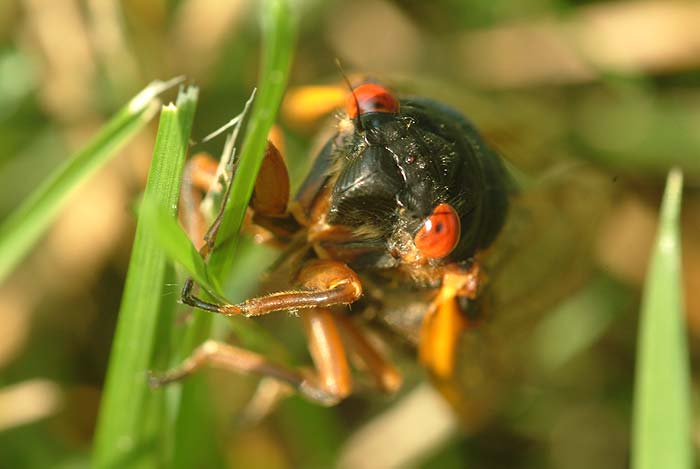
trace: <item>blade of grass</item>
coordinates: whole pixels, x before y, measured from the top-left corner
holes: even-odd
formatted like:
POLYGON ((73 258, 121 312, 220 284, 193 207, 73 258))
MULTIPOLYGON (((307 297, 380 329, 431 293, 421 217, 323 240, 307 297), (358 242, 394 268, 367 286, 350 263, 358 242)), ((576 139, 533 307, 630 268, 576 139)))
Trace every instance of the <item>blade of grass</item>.
POLYGON ((249 122, 246 129, 245 138, 238 165, 217 239, 215 251, 210 260, 210 271, 221 280, 231 271, 239 231, 256 179, 267 143, 267 135, 275 120, 286 84, 296 37, 296 15, 288 0, 267 0, 262 11, 262 23, 264 43, 260 83, 249 122))
MULTIPOLYGON (((245 131, 245 138, 220 228, 215 248, 209 260, 209 274, 223 285, 223 281, 231 272, 241 224, 252 192, 267 142, 267 135, 274 122, 286 84, 296 37, 296 16, 288 0, 267 0, 262 10, 263 56, 258 91, 245 131)), ((212 467, 221 463, 212 460, 211 444, 216 444, 210 411, 198 411, 206 401, 206 390, 201 376, 194 376, 183 383, 180 409, 176 423, 175 456, 173 460, 176 467, 192 467, 206 460, 212 467)), ((211 334, 212 315, 195 313, 184 346, 181 350, 181 357, 186 357, 211 334)))
MULTIPOLYGON (((158 319, 163 309, 172 308, 174 301, 166 286, 170 266, 164 251, 141 218, 140 214, 114 341, 94 444, 93 464, 97 467, 156 467, 163 464, 159 440, 163 426, 143 421, 158 415, 158 407, 163 407, 163 393, 153 393, 147 386, 146 371, 151 368, 158 334, 158 319)), ((144 197, 146 201, 166 210, 174 217, 178 199, 182 171, 197 100, 198 90, 192 86, 180 93, 176 106, 171 104, 163 108, 150 171, 144 197)))
POLYGON ((13 270, 55 218, 64 203, 79 183, 91 175, 109 159, 134 134, 146 125, 159 109, 160 103, 156 96, 183 80, 177 78, 166 82, 155 81, 149 85, 120 110, 85 147, 71 158, 21 204, 0 226, 0 283, 13 270))
POLYGON ((143 222, 158 241, 160 247, 164 249, 170 260, 177 262, 184 267, 187 272, 197 283, 201 287, 205 288, 207 292, 218 297, 223 301, 224 296, 216 280, 209 275, 207 267, 203 259, 175 218, 171 215, 171 210, 155 204, 153 200, 144 200, 139 211, 143 222))
POLYGON ((693 467, 691 432, 691 421, 689 363, 683 310, 681 284, 679 218, 682 190, 682 173, 677 168, 669 173, 662 205, 658 232, 646 281, 641 313, 637 356, 632 449, 632 467, 636 469, 647 469, 663 467, 669 469, 688 469, 693 467))

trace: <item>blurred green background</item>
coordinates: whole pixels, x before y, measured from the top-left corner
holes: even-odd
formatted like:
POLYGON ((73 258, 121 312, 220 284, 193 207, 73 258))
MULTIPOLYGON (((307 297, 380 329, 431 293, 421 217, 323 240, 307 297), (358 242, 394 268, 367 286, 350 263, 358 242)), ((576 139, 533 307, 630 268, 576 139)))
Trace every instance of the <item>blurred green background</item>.
MULTIPOLYGON (((639 296, 657 223, 661 191, 669 168, 680 165, 686 177, 682 222, 685 303, 692 350, 700 331, 700 66, 700 4, 693 2, 581 2, 561 0, 501 1, 299 1, 300 27, 289 87, 338 83, 337 57, 349 73, 367 73, 405 89, 449 102, 466 113, 503 152, 527 170, 538 171, 564 155, 589 162, 613 182, 615 189, 591 255, 597 265, 588 282, 537 331, 545 371, 487 423, 465 435, 439 410, 431 411, 429 391, 410 387, 396 400, 366 392, 333 409, 323 409, 292 397, 260 424, 242 425, 236 417, 256 386, 257 379, 208 372, 218 422, 216 443, 230 467, 380 467, 382 454, 391 453, 402 467, 622 467, 628 463, 639 296)), ((97 131, 110 115, 153 79, 185 75, 201 89, 192 138, 198 140, 239 112, 256 83, 260 57, 259 10, 255 0, 148 1, 6 0, 0 3, 0 217, 5 217, 32 189, 97 131)), ((0 467, 87 467, 98 406, 134 231, 134 203, 144 186, 156 128, 154 122, 80 189, 48 233, 0 289, 0 467)), ((320 123, 291 118, 284 104, 280 116, 294 185, 301 181, 320 123)), ((239 262, 260 272, 275 257, 270 251, 249 248, 239 262)), ((283 317, 274 327, 304 356, 293 319, 283 317)), ((254 290, 255 276, 248 273, 230 294, 235 301, 254 290)), ((406 361, 410 385, 421 381, 420 371, 406 361)), ((219 154, 220 141, 196 146, 219 154)), ((697 395, 697 376, 693 375, 693 395, 697 395)))

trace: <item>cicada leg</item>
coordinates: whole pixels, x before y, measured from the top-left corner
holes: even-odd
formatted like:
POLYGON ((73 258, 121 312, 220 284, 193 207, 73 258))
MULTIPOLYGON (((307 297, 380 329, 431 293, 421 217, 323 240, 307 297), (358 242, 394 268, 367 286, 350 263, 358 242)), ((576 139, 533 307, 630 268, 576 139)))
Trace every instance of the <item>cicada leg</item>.
POLYGON ((482 286, 485 282, 485 276, 479 263, 475 261, 468 269, 464 270, 457 268, 448 270, 444 275, 442 285, 423 320, 420 336, 419 351, 420 362, 438 379, 447 379, 452 376, 455 363, 455 351, 460 337, 468 325, 468 321, 458 302, 460 297, 475 300, 482 286))
POLYGON ((362 295, 362 287, 359 277, 348 267, 343 263, 327 260, 314 260, 307 263, 301 270, 299 274, 299 282, 305 289, 273 293, 265 296, 249 299, 237 304, 215 304, 200 299, 192 295, 193 282, 187 282, 183 290, 182 299, 183 303, 208 311, 229 316, 243 316, 248 317, 264 315, 276 311, 295 311, 301 309, 325 307, 352 303, 362 295))
POLYGON ((285 240, 290 238, 300 227, 288 210, 290 191, 289 177, 287 167, 282 155, 275 144, 269 140, 257 178, 249 205, 253 212, 247 225, 248 229, 266 230, 278 240, 285 240))
MULTIPOLYGON (((243 230, 252 235, 254 240, 259 243, 283 244, 299 229, 299 225, 287 211, 289 199, 289 178, 285 162, 276 145, 269 140, 250 202, 250 208, 244 220, 243 230)), ((197 243, 205 239, 209 249, 204 249, 208 252, 214 243, 223 212, 223 206, 209 229, 205 231, 205 220, 199 208, 202 199, 201 192, 207 192, 217 183, 216 178, 218 163, 214 158, 205 153, 198 153, 188 160, 185 167, 181 197, 181 219, 190 238, 197 243)))
POLYGON ((275 294, 247 300, 237 305, 218 305, 190 297, 182 298, 186 303, 209 311, 227 315, 259 316, 275 311, 304 309, 301 315, 309 341, 309 347, 318 375, 309 379, 301 372, 271 362, 258 354, 236 347, 216 342, 207 342, 196 350, 192 356, 179 367, 160 376, 152 375, 151 384, 158 385, 182 379, 205 365, 210 364, 241 372, 252 372, 273 377, 292 386, 309 399, 325 404, 332 404, 347 396, 351 390, 351 380, 345 350, 338 331, 337 320, 329 306, 351 303, 361 296, 362 289, 359 279, 354 272, 342 263, 320 260, 307 263, 298 274, 298 281, 303 289, 275 294))
POLYGON ((151 373, 148 380, 152 386, 160 386, 183 379, 205 366, 212 366, 240 373, 251 373, 273 378, 290 386, 306 398, 323 405, 333 405, 348 395, 352 388, 350 373, 345 351, 332 312, 325 308, 314 308, 305 312, 303 316, 311 354, 315 367, 315 373, 308 373, 276 363, 257 353, 235 346, 211 340, 200 345, 187 360, 178 367, 162 374, 151 373))
POLYGON ((350 345, 360 359, 364 364, 368 372, 374 377, 377 387, 382 391, 386 393, 395 393, 400 387, 403 380, 401 375, 397 369, 389 362, 382 355, 368 339, 365 334, 355 323, 351 317, 339 315, 337 321, 350 345))
POLYGON ((210 341, 201 346, 181 366, 161 375, 151 375, 152 385, 160 385, 184 378, 205 365, 213 365, 240 372, 251 372, 274 378, 293 387, 302 395, 314 401, 327 405, 334 404, 348 395, 352 389, 350 373, 345 349, 338 328, 343 330, 351 345, 376 380, 380 388, 386 392, 393 392, 401 385, 401 377, 397 370, 383 358, 350 318, 331 310, 331 306, 353 303, 362 295, 362 289, 359 279, 353 271, 340 262, 325 260, 317 260, 307 263, 301 270, 297 278, 302 289, 250 299, 236 305, 218 305, 190 297, 186 302, 202 309, 226 315, 260 316, 274 311, 299 310, 307 334, 310 353, 317 373, 310 377, 304 373, 272 362, 260 355, 234 346, 210 341))
MULTIPOLYGON (((340 336, 336 318, 331 310, 327 308, 315 308, 301 314, 301 316, 308 339, 309 350, 317 371, 319 380, 315 387, 320 389, 333 398, 336 402, 348 396, 352 389, 351 376, 345 349, 340 336)), ((317 392, 319 389, 304 389, 302 384, 301 392, 305 395, 309 395, 309 392, 317 392)), ((306 386, 314 386, 313 382, 307 382, 306 386)))

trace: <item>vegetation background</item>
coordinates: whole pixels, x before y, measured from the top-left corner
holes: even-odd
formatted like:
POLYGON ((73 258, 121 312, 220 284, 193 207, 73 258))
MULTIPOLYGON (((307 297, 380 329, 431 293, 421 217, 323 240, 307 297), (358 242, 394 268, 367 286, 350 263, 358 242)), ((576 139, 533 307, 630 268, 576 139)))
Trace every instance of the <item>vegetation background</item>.
MULTIPOLYGON (((616 188, 590 258, 597 264, 586 284, 535 333, 543 355, 523 359, 543 362, 547 372, 525 386, 487 424, 464 434, 448 416, 431 421, 430 398, 411 404, 423 389, 421 373, 406 361, 410 386, 396 401, 366 392, 333 409, 323 409, 292 396, 260 424, 245 424, 238 419, 258 380, 207 371, 210 390, 199 404, 215 412, 208 428, 202 428, 199 452, 211 454, 205 464, 235 467, 377 467, 390 452, 403 467, 621 467, 630 463, 640 298, 659 218, 658 210, 668 169, 680 166, 685 178, 681 226, 683 283, 684 311, 693 361, 700 328, 700 57, 700 4, 690 1, 434 1, 363 0, 293 3, 299 22, 288 86, 338 83, 337 57, 349 73, 366 73, 458 106, 513 159, 528 169, 540 169, 563 155, 583 160, 605 174, 616 188)), ((196 142, 240 112, 259 78, 263 7, 253 0, 83 1, 6 0, 0 3, 0 217, 4 218, 74 152, 82 147, 122 105, 152 80, 184 75, 200 89, 191 138, 196 142)), ((157 128, 155 119, 76 192, 28 257, 0 285, 0 467, 88 467, 102 391, 135 229, 136 202, 144 188, 157 128)), ((301 182, 320 123, 290 116, 284 104, 278 119, 284 129, 293 185, 301 182)), ((275 253, 243 243, 236 262, 239 274, 227 293, 234 301, 254 291, 257 276, 274 258, 275 253)), ((303 342, 292 317, 269 325, 299 361, 305 359, 303 342)), ((220 140, 196 146, 220 154, 220 140)), ((176 301, 181 280, 173 280, 168 294, 176 301)), ((229 322, 214 327, 220 337, 230 335, 229 322)), ((191 318, 184 307, 175 313, 178 324, 191 318)), ((697 396, 698 374, 691 374, 690 395, 697 396)), ((693 410, 692 444, 697 447, 697 420, 693 410)))

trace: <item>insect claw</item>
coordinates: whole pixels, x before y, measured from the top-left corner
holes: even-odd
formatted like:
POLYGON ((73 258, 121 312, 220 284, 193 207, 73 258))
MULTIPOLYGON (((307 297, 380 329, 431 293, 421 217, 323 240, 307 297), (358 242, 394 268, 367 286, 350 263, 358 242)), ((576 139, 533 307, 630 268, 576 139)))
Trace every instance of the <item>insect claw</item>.
POLYGON ((316 384, 308 380, 304 380, 299 387, 299 391, 301 394, 314 402, 327 407, 335 406, 341 399, 337 396, 323 390, 316 384))
POLYGON ((191 366, 176 368, 172 370, 164 372, 156 372, 149 370, 146 373, 149 386, 153 389, 161 388, 166 385, 183 379, 192 372, 191 366))
POLYGON ((146 376, 148 384, 151 389, 157 389, 161 387, 169 381, 165 379, 163 375, 152 371, 151 370, 146 371, 146 376))

